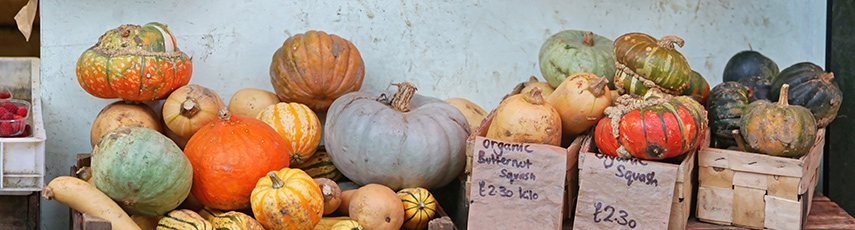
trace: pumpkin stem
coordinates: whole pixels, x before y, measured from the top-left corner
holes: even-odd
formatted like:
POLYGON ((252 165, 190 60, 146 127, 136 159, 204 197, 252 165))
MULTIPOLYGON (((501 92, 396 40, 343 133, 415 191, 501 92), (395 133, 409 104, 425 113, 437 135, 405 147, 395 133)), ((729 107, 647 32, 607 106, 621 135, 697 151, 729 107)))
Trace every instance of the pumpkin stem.
POLYGON ((181 115, 185 117, 192 117, 196 115, 201 110, 198 105, 195 99, 189 97, 181 104, 180 115, 181 115))
POLYGON ((587 31, 584 36, 583 44, 590 47, 590 46, 594 46, 593 34, 591 31, 587 31))
POLYGON ((684 43, 683 39, 676 36, 669 35, 661 38, 658 43, 658 46, 671 50, 674 50, 675 48, 674 46, 675 44, 681 47, 683 47, 684 43))
POLYGON ((608 80, 606 77, 602 77, 598 79, 593 84, 589 86, 589 91, 596 97, 598 97, 605 93, 605 87, 607 86, 608 80))
POLYGON ((542 96, 542 89, 538 88, 539 87, 534 87, 533 89, 523 95, 523 97, 528 103, 539 105, 544 103, 544 100, 542 96))
POLYGON ((222 121, 227 121, 229 120, 231 115, 227 108, 228 107, 221 107, 218 112, 218 118, 222 121))
POLYGON ((419 209, 424 209, 426 206, 424 202, 422 201, 420 201, 417 205, 419 209))
POLYGON ((785 107, 789 105, 788 100, 788 96, 789 84, 783 84, 780 91, 778 103, 777 102, 778 106, 785 107))
POLYGON ((277 189, 281 188, 284 186, 284 182, 277 176, 275 171, 272 171, 267 174, 267 175, 270 179, 272 183, 272 188, 277 189))
POLYGON ((732 130, 732 134, 737 144, 737 148, 741 151, 745 152, 746 150, 746 146, 742 137, 738 129, 734 129, 736 130, 732 130))
POLYGON ((834 74, 832 72, 828 72, 828 73, 823 74, 820 76, 824 83, 829 84, 829 85, 832 84, 832 80, 834 79, 834 74))
POLYGON ((391 100, 392 107, 401 112, 406 112, 410 111, 410 103, 414 94, 417 89, 412 83, 406 82, 391 84, 398 87, 398 91, 394 94, 391 100))
POLYGON ((531 76, 528 82, 524 83, 526 87, 527 86, 531 84, 539 82, 539 81, 535 76, 531 76))

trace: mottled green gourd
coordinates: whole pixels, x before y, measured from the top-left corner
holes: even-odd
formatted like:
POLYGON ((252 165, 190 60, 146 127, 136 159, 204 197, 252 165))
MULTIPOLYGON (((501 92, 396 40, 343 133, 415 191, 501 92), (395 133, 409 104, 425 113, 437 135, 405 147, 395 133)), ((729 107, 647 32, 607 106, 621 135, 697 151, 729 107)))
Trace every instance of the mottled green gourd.
POLYGON ((139 214, 149 216, 163 215, 177 207, 189 194, 192 181, 192 166, 188 159, 173 141, 153 129, 134 127, 125 127, 110 132, 104 135, 95 146, 92 153, 91 168, 96 187, 118 203, 124 209, 133 214, 139 214))
POLYGON ((685 41, 675 36, 666 36, 658 40, 646 34, 640 33, 629 33, 616 38, 614 45, 614 50, 616 71, 614 76, 615 86, 620 94, 627 94, 644 95, 650 88, 656 88, 667 94, 680 95, 689 85, 691 74, 691 69, 684 56, 675 49, 675 45, 682 47, 685 41))
POLYGON ((816 139, 816 125, 814 117, 809 110, 801 106, 788 104, 786 99, 789 85, 785 84, 781 87, 779 100, 776 104, 765 100, 755 101, 745 107, 739 130, 749 151, 763 153, 774 156, 791 157, 797 158, 803 156, 809 152, 816 139))
POLYGON ((730 147, 735 147, 737 144, 732 134, 733 130, 739 129, 740 122, 745 106, 749 104, 750 98, 753 92, 750 88, 734 81, 728 81, 715 86, 710 92, 708 103, 707 105, 712 142, 716 148, 726 149, 730 147))
POLYGON ((539 55, 540 68, 543 76, 546 80, 553 88, 557 88, 568 76, 582 72, 592 73, 600 77, 605 76, 609 81, 609 87, 613 89, 614 85, 612 83, 615 68, 614 67, 613 41, 607 38, 586 31, 570 30, 566 30, 553 35, 545 41, 540 50, 539 55))
POLYGON ((809 109, 815 117, 818 129, 828 126, 835 118, 842 102, 842 92, 833 80, 834 76, 831 72, 826 73, 822 68, 815 64, 808 62, 802 62, 789 67, 785 69, 777 76, 773 80, 771 86, 771 98, 778 98, 780 90, 785 83, 790 85, 789 93, 787 99, 790 104, 803 106, 809 109))

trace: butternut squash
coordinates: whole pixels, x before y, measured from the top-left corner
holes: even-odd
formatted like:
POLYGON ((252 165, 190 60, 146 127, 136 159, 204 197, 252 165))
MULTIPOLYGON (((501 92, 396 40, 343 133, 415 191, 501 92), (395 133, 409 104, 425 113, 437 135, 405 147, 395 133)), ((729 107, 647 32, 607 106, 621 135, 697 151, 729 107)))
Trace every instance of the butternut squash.
POLYGON ((43 188, 42 197, 46 200, 55 200, 72 208, 82 213, 86 213, 100 217, 111 222, 113 229, 141 229, 130 217, 130 216, 121 209, 120 206, 93 185, 83 180, 68 176, 61 176, 52 180, 47 186, 43 188))
POLYGON ((341 192, 341 202, 337 210, 338 213, 344 215, 349 215, 349 206, 352 196, 356 193, 357 189, 351 189, 353 190, 349 190, 341 192))

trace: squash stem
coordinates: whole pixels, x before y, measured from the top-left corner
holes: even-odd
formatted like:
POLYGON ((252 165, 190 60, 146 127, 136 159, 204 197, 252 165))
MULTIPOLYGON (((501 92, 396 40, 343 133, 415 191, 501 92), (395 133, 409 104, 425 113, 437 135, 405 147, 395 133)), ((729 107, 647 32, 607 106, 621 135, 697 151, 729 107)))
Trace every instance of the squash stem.
POLYGON ((606 77, 600 77, 599 79, 594 82, 595 83, 589 86, 589 91, 596 97, 600 97, 605 91, 605 87, 607 86, 608 80, 606 77))
POLYGON ((593 34, 591 31, 587 31, 584 36, 583 44, 590 47, 590 46, 594 46, 593 34))
POLYGON ((401 112, 410 112, 410 103, 414 94, 417 89, 412 83, 406 82, 391 84, 398 87, 398 91, 394 94, 391 100, 391 106, 397 110, 401 112))
POLYGON ((783 107, 785 107, 789 105, 788 102, 788 94, 789 84, 783 84, 780 91, 779 98, 777 105, 783 107))
POLYGON ((834 74, 832 72, 828 72, 828 73, 823 74, 820 76, 824 83, 829 85, 832 84, 832 80, 834 79, 834 74))
POLYGON ((745 152, 747 151, 746 146, 742 137, 738 129, 734 129, 736 130, 732 130, 732 134, 737 144, 737 147, 740 151, 745 152))
POLYGON ((227 121, 229 120, 231 115, 227 108, 228 107, 221 107, 218 112, 218 118, 222 121, 227 121))
POLYGON ((426 206, 424 202, 419 202, 417 205, 419 209, 424 209, 426 206))
POLYGON ((272 188, 277 189, 281 188, 284 186, 284 182, 277 176, 275 171, 272 171, 267 174, 267 175, 270 179, 272 183, 272 188))
POLYGON ((537 87, 532 88, 529 92, 524 94, 523 97, 526 101, 532 104, 534 104, 539 105, 544 103, 544 100, 542 96, 542 89, 541 89, 537 87))
POLYGON ((196 115, 201 110, 196 102, 196 100, 192 98, 188 97, 181 105, 180 114, 181 115, 185 117, 192 117, 196 115))
POLYGON ((676 36, 669 35, 661 38, 658 43, 658 46, 671 50, 675 49, 674 44, 678 45, 679 47, 683 47, 684 43, 685 43, 683 39, 676 36))

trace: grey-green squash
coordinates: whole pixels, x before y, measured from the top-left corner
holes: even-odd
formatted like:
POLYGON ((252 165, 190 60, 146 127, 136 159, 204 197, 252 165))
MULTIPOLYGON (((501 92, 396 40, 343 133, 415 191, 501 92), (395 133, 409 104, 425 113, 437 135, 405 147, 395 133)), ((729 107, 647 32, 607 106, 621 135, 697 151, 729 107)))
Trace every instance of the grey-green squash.
POLYGON ((104 135, 95 146, 92 153, 91 168, 94 181, 96 187, 118 203, 124 209, 130 213, 149 216, 163 215, 179 206, 189 193, 192 182, 192 167, 190 161, 172 140, 156 131, 148 128, 132 127, 124 127, 112 131, 104 135))
POLYGON ((609 81, 608 86, 614 90, 613 77, 615 73, 613 46, 613 41, 605 37, 594 34, 590 31, 566 30, 553 35, 546 40, 541 47, 539 54, 539 61, 540 69, 544 79, 555 89, 570 75, 581 72, 585 72, 592 73, 600 77, 605 76, 609 81))

